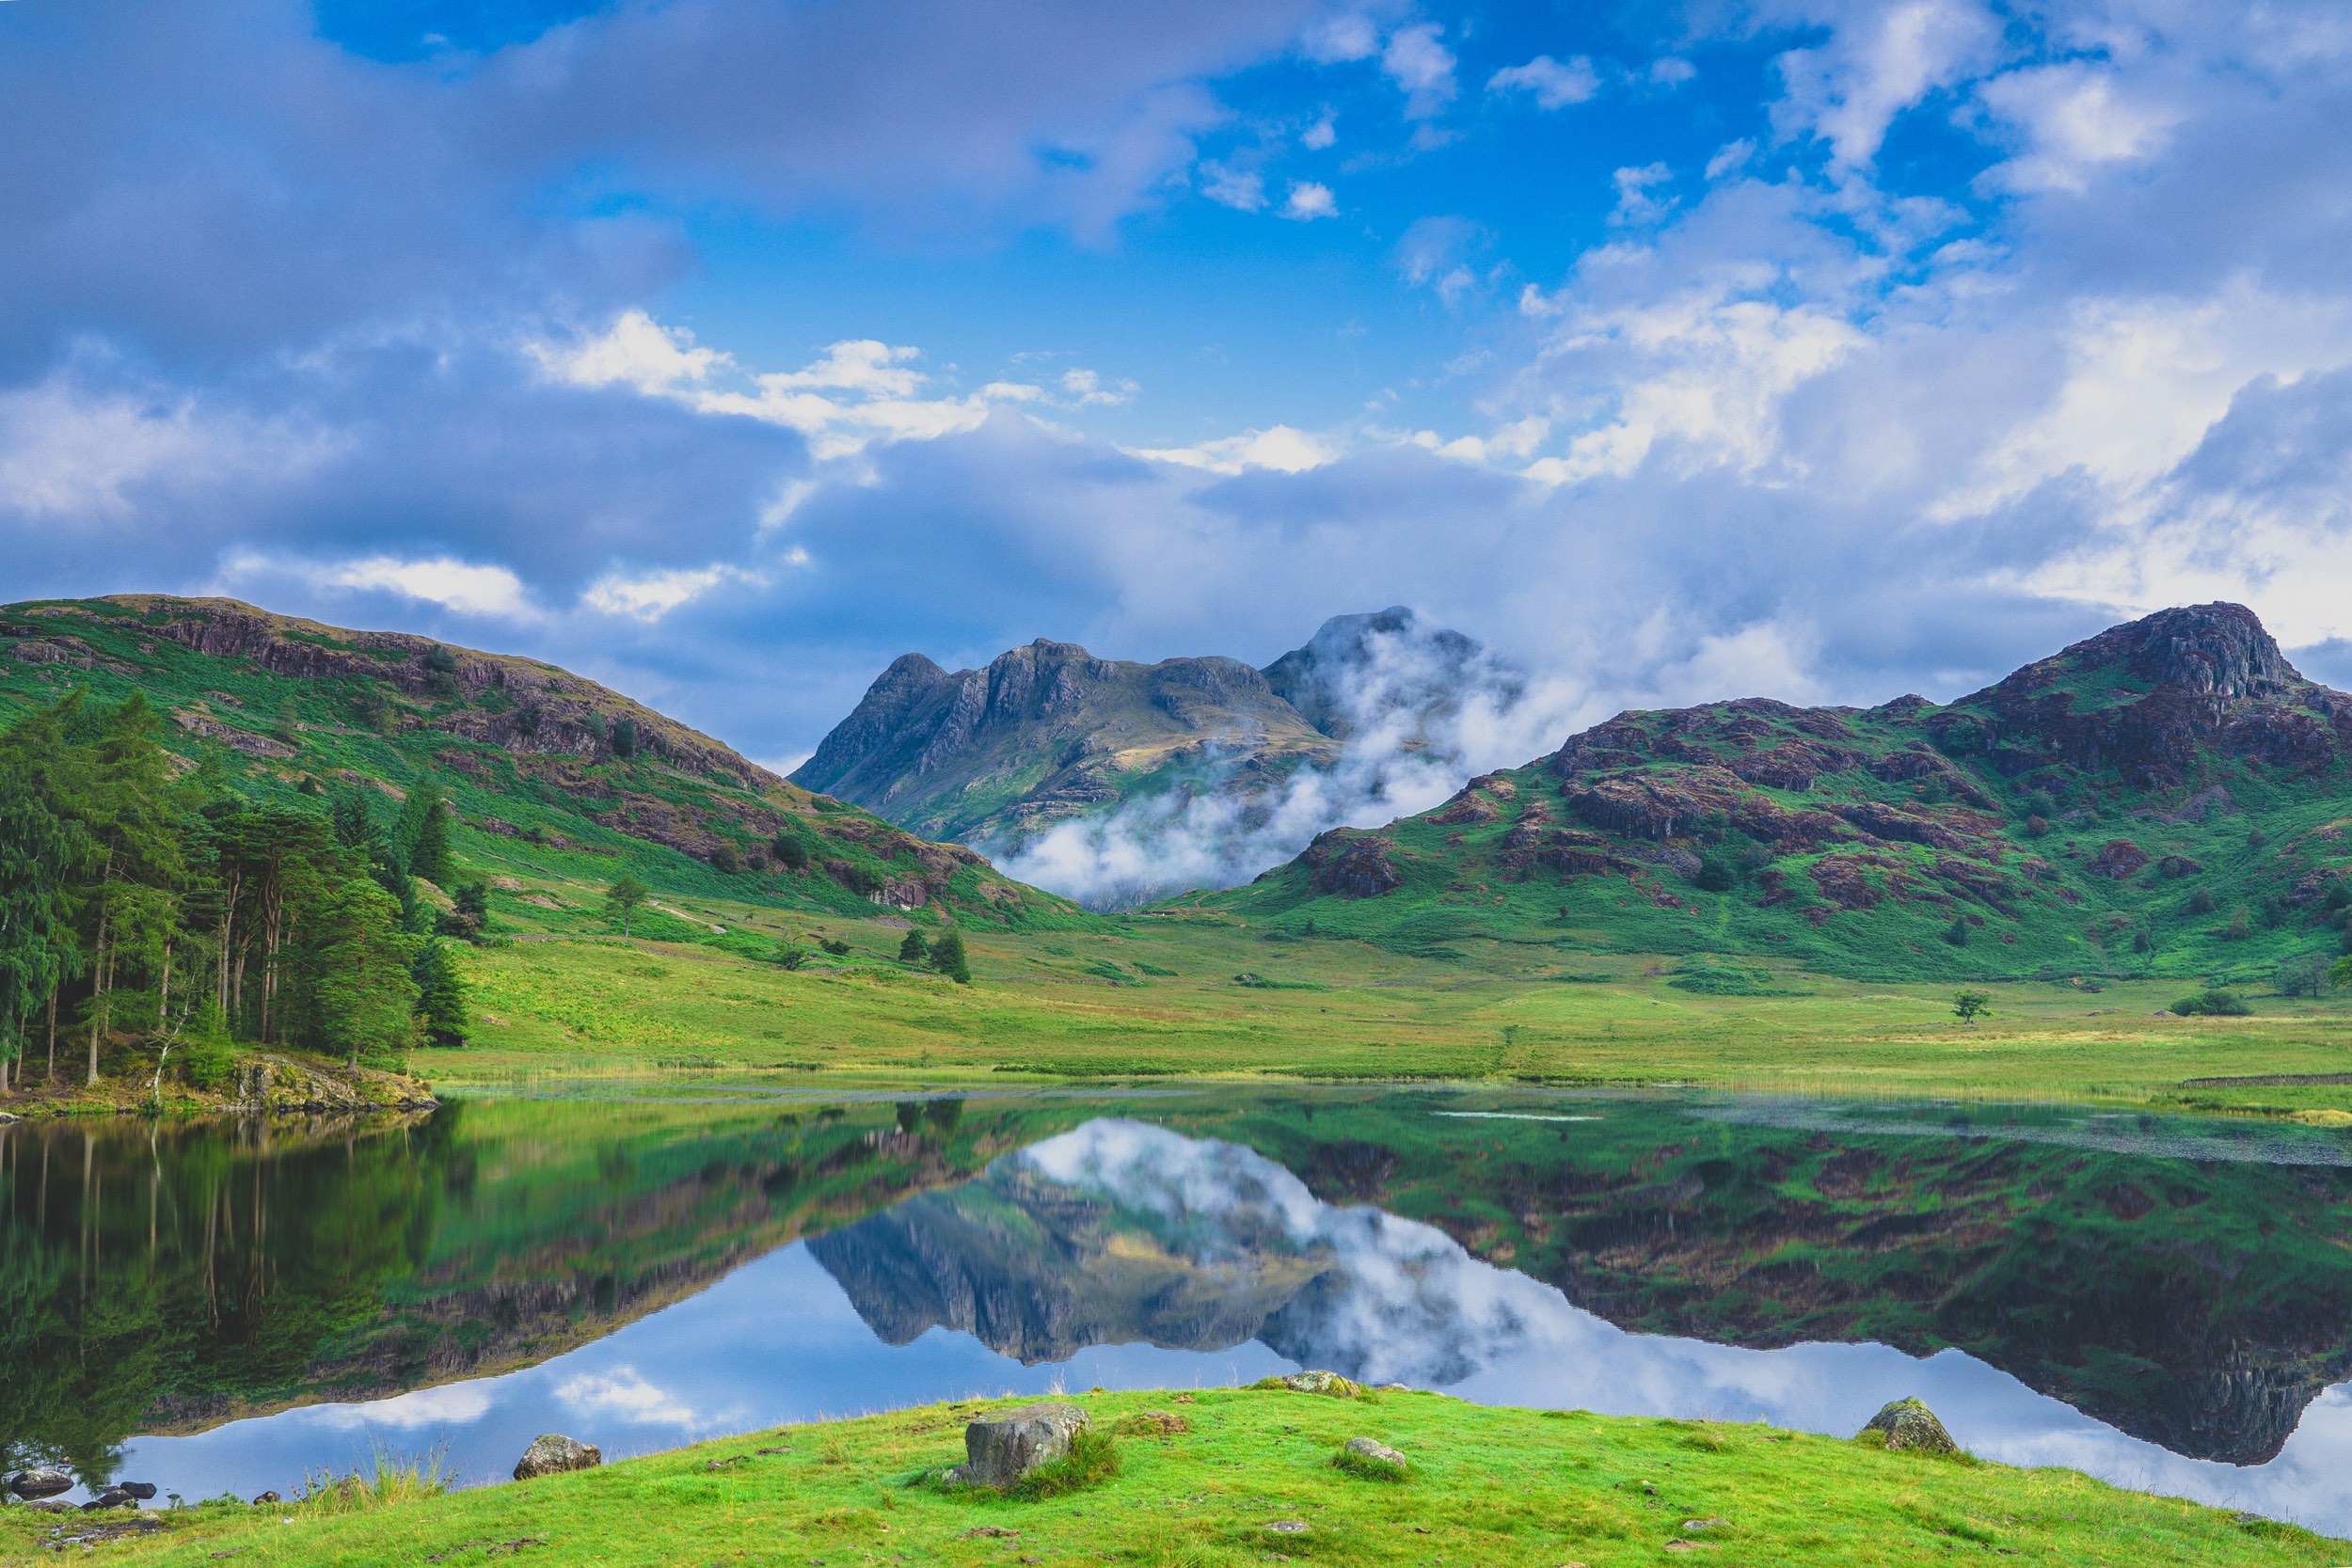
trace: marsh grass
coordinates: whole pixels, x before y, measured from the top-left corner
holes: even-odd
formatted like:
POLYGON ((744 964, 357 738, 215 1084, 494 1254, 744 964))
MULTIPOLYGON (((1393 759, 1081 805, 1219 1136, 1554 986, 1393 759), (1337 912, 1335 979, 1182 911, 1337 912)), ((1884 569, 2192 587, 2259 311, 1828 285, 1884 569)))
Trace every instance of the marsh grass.
POLYGON ((1099 1486, 1120 1474, 1121 1463, 1118 1445, 1110 1436, 1089 1428, 1075 1433, 1068 1454, 1028 1474, 1007 1490, 1006 1497, 1022 1501, 1038 1501, 1099 1486))
POLYGON ((440 1497, 452 1490, 455 1480, 447 1464, 445 1451, 438 1447, 422 1455, 404 1455, 379 1443, 360 1465, 344 1473, 324 1470, 309 1473, 293 1506, 316 1515, 336 1515, 364 1512, 389 1505, 440 1497))

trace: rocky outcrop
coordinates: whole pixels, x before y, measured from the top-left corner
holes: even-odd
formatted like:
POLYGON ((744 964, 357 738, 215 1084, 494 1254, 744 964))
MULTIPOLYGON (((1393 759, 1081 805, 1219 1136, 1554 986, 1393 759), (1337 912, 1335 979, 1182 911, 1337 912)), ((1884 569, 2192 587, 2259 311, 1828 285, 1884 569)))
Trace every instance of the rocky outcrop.
POLYGON ((1391 860, 1395 845, 1379 835, 1354 835, 1345 830, 1336 830, 1322 836, 1307 853, 1311 857, 1321 853, 1322 859, 1309 862, 1315 866, 1314 887, 1320 892, 1354 900, 1379 896, 1396 889, 1403 881, 1391 860))

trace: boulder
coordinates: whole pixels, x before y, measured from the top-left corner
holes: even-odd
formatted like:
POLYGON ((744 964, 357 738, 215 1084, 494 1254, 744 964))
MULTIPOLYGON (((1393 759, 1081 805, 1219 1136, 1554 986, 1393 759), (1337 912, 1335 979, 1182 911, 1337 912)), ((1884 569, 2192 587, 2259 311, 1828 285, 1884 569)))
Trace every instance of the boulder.
POLYGON ((1253 1388, 1272 1390, 1278 1389, 1342 1398, 1356 1398, 1363 1391, 1359 1385, 1334 1372, 1325 1370, 1309 1370, 1291 1374, 1269 1376, 1253 1385, 1253 1388))
POLYGON ((116 1488, 135 1498, 143 1501, 151 1500, 156 1497, 158 1489, 155 1483, 133 1481, 116 1482, 116 1488))
POLYGON ((1036 1470, 1066 1456, 1076 1434, 1089 1426, 1089 1417, 1076 1405, 1059 1402, 1046 1402, 992 1414, 966 1425, 967 1462, 950 1472, 947 1479, 954 1483, 1006 1488, 1036 1470))
POLYGON ((82 1505, 83 1511, 91 1512, 121 1507, 135 1508, 138 1501, 130 1493, 119 1487, 108 1487, 92 1499, 82 1505))
POLYGON ((535 1439, 514 1468, 513 1477, 518 1481, 594 1467, 602 1463, 601 1449, 560 1434, 543 1434, 535 1439))
POLYGON ((273 1490, 261 1493, 251 1499, 253 1506, 262 1506, 281 1502, 280 1495, 273 1490))
POLYGON ((1923 1402, 1915 1398, 1906 1398, 1888 1402, 1866 1425, 1859 1435, 1874 1433, 1882 1433, 1883 1445, 1887 1449, 1908 1449, 1945 1454, 1957 1453, 1960 1449, 1942 1423, 1923 1402))
POLYGON ((1401 1473, 1409 1467, 1409 1462, 1402 1452, 1372 1438, 1359 1435, 1347 1440, 1343 1447, 1343 1452, 1359 1465, 1372 1465, 1385 1467, 1401 1473))
POLYGON ((64 1472, 49 1468, 31 1468, 15 1473, 8 1481, 8 1489, 18 1497, 28 1500, 52 1497, 71 1489, 74 1483, 72 1478, 64 1472))

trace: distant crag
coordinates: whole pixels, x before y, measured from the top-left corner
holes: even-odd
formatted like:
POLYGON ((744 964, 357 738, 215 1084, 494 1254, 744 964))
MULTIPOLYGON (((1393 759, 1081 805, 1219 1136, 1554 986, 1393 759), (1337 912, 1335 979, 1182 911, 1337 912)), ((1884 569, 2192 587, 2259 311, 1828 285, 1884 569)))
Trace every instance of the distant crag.
POLYGON ((1469 637, 1422 627, 1408 609, 1329 620, 1308 643, 1261 670, 1214 655, 1146 664, 1097 657, 1079 645, 1041 639, 1001 655, 983 669, 948 672, 919 653, 896 659, 792 778, 794 783, 853 801, 919 833, 978 845, 1013 847, 1057 823, 1103 812, 1145 796, 1212 791, 1252 801, 1276 794, 1301 768, 1329 768, 1366 721, 1397 726, 1408 746, 1430 720, 1450 713, 1473 679, 1511 689, 1508 675, 1469 637))

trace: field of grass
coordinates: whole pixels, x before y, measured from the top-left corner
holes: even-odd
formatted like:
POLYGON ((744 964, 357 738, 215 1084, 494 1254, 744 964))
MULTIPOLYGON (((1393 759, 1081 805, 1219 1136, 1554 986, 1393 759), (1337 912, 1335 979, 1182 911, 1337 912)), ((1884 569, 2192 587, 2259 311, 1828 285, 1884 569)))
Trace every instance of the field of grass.
POLYGON ((2190 1079, 2322 1076, 2352 1071, 2352 1006, 2256 994, 2253 1017, 2179 1019, 2163 1008, 2190 987, 2178 980, 1992 982, 1990 1015, 1971 1025, 1953 1016, 1951 984, 1867 982, 1743 963, 1728 967, 1667 957, 1565 953, 1549 944, 1465 939, 1445 957, 1409 956, 1360 942, 1278 937, 1212 911, 1141 913, 1039 931, 967 930, 977 983, 966 988, 896 958, 903 922, 813 917, 727 901, 664 899, 658 940, 622 939, 597 907, 595 884, 540 876, 493 900, 508 942, 468 953, 477 1027, 468 1049, 415 1053, 411 1065, 438 1083, 707 1068, 944 1078, 1005 1072, 1091 1077, 1248 1074, 1626 1084, 1684 1083, 1769 1091, 2105 1098, 2140 1103, 2279 1110, 2322 1119, 2352 1107, 2352 1085, 2182 1086, 2190 1079), (798 971, 771 961, 779 942, 810 952, 798 971))
MULTIPOLYGON (((393 1472, 392 1500, 374 1503, 362 1484, 327 1487, 315 1501, 251 1508, 229 1500, 167 1515, 168 1528, 106 1547, 110 1559, 145 1564, 372 1565, 392 1562, 601 1564, 1114 1563, 1209 1565, 1273 1560, 1616 1567, 1690 1558, 1725 1565, 1803 1563, 1836 1568, 2010 1556, 2026 1563, 2265 1565, 2338 1563, 2347 1547, 2294 1528, 2115 1489, 2070 1471, 2013 1469, 1752 1426, 1483 1408, 1432 1394, 1386 1392, 1357 1401, 1273 1390, 1080 1396, 1100 1432, 1148 1407, 1181 1415, 1187 1432, 1116 1437, 1117 1473, 1085 1489, 1034 1501, 944 1488, 920 1477, 961 1458, 961 1428, 983 1404, 936 1405, 834 1424, 752 1433, 574 1475, 421 1498, 415 1476, 393 1472), (1358 1434, 1391 1443, 1412 1462, 1403 1481, 1350 1474, 1332 1460, 1358 1434)), ((57 1521, 16 1508, 0 1513, 0 1550, 28 1557, 57 1521)), ((98 1521, 76 1514, 63 1533, 87 1530, 98 1521)))

